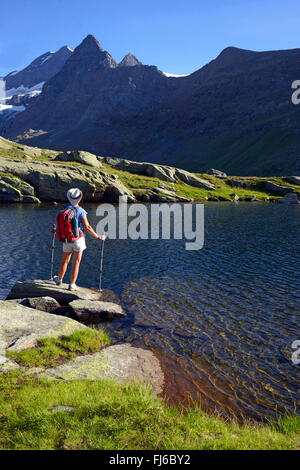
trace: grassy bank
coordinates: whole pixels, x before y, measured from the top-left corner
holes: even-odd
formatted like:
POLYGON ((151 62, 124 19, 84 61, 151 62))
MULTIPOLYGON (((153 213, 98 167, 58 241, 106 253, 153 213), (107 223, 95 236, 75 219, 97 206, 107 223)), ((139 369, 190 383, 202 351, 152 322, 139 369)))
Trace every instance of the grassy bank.
POLYGON ((70 335, 57 338, 42 338, 38 340, 36 347, 23 350, 24 351, 8 351, 6 354, 9 359, 13 360, 23 367, 40 367, 47 368, 54 367, 62 363, 74 359, 77 355, 91 354, 100 350, 111 343, 111 340, 105 332, 101 330, 88 329, 76 331, 70 335))
POLYGON ((119 450, 134 449, 294 449, 300 448, 299 419, 286 417, 275 424, 257 426, 248 424, 240 425, 234 422, 227 422, 216 416, 210 416, 197 407, 183 414, 176 408, 169 408, 159 399, 153 396, 149 389, 137 384, 122 385, 106 380, 92 382, 86 381, 63 382, 43 380, 12 371, 0 376, 0 449, 115 449, 119 450), (60 405, 72 407, 72 411, 53 411, 52 408, 60 405))

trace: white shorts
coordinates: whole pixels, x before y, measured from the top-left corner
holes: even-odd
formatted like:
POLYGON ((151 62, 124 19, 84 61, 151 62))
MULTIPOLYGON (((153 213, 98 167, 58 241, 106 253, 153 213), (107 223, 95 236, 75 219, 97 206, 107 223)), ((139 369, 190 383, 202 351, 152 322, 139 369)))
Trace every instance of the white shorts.
POLYGON ((63 252, 68 252, 66 253, 73 252, 80 252, 86 249, 85 236, 81 237, 77 240, 73 242, 64 242, 63 245, 63 252))

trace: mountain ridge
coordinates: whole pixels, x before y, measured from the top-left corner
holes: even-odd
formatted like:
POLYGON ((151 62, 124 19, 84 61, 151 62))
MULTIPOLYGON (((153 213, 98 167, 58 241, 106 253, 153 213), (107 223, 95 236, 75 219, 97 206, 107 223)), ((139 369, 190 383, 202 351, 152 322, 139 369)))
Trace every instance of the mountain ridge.
POLYGON ((58 73, 45 83, 43 91, 28 108, 7 125, 2 125, 0 129, 4 136, 25 141, 27 129, 42 129, 43 133, 39 135, 30 134, 32 145, 54 147, 64 150, 71 147, 85 150, 104 155, 113 155, 138 161, 146 161, 182 167, 190 171, 202 171, 208 167, 218 167, 227 172, 243 175, 300 174, 300 150, 299 109, 291 103, 291 84, 295 77, 295 70, 300 70, 300 49, 277 51, 250 51, 232 47, 225 48, 216 58, 198 70, 187 76, 178 78, 167 77, 157 67, 140 64, 125 66, 118 65, 109 53, 104 51, 96 39, 89 35, 75 50, 58 73))

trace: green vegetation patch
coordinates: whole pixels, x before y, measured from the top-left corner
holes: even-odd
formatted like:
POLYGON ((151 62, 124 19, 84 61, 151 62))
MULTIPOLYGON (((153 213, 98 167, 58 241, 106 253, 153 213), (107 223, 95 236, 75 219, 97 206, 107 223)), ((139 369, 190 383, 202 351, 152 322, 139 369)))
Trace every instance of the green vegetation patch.
POLYGON ((58 338, 45 338, 39 339, 36 347, 20 351, 8 351, 7 356, 22 366, 29 367, 37 367, 50 368, 67 361, 70 360, 79 355, 93 353, 98 351, 111 342, 107 334, 103 330, 89 329, 76 331, 69 336, 65 336, 58 338))
POLYGON ((112 380, 86 381, 53 381, 37 378, 12 371, 0 376, 0 449, 46 449, 87 450, 91 449, 118 450, 151 449, 155 450, 176 449, 182 450, 197 449, 298 449, 300 445, 299 418, 291 417, 283 418, 277 423, 267 425, 239 424, 234 421, 226 421, 217 416, 213 416, 196 407, 184 412, 175 407, 171 408, 165 405, 161 399, 155 397, 148 388, 137 384, 118 384, 112 380), (52 411, 55 406, 66 406, 73 408, 69 411, 52 411))

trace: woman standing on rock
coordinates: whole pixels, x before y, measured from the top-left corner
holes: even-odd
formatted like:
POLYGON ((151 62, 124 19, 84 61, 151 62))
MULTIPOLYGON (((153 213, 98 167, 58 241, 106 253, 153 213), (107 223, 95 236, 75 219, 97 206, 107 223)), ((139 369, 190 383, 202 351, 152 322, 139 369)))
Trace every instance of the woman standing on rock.
POLYGON ((67 197, 70 203, 66 208, 59 212, 57 219, 57 239, 63 242, 63 250, 62 257, 59 269, 59 274, 53 278, 57 285, 61 285, 69 262, 73 253, 70 283, 68 289, 72 291, 77 290, 76 281, 78 276, 80 264, 83 252, 86 248, 84 229, 96 239, 100 239, 100 238, 88 223, 87 217, 87 213, 79 204, 82 198, 82 191, 77 188, 71 188, 67 193, 67 197))

